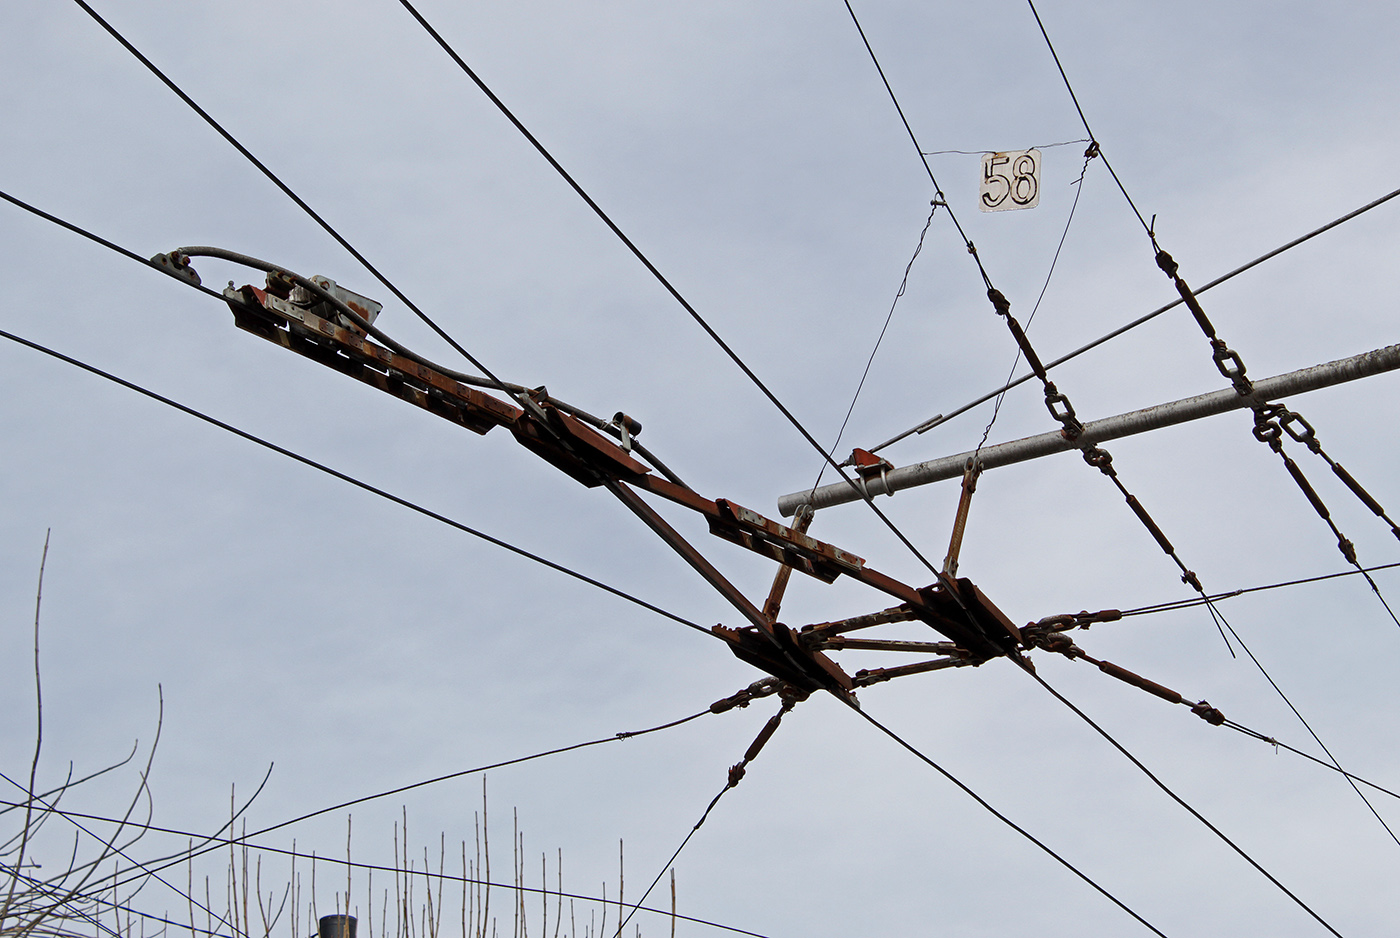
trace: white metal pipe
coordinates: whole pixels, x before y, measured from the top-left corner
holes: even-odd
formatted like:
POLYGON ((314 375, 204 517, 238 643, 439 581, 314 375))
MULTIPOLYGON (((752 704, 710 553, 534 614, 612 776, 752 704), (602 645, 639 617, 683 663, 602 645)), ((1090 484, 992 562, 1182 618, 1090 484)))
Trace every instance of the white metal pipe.
MULTIPOLYGON (((1229 388, 1086 423, 1078 442, 1073 444, 1056 431, 984 447, 978 457, 984 470, 1012 464, 1247 407, 1251 402, 1229 388)), ((1256 400, 1272 400, 1400 369, 1400 344, 1254 382, 1256 400)), ((892 469, 862 483, 871 497, 963 475, 971 451, 892 469)), ((818 509, 862 499, 861 493, 851 484, 841 482, 782 496, 777 503, 782 516, 790 516, 804 503, 818 509)))

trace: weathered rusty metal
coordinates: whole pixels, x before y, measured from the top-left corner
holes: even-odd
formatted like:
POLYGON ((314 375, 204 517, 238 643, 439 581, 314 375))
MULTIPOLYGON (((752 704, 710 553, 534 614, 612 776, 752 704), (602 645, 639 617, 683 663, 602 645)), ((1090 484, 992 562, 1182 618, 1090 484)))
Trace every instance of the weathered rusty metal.
MULTIPOLYGON (((736 655, 804 693, 825 689, 854 703, 852 678, 830 659, 776 619, 790 571, 794 568, 829 583, 843 574, 895 597, 904 605, 874 616, 885 621, 917 619, 937 630, 974 663, 1005 654, 1019 658, 1017 629, 969 581, 947 578, 921 590, 867 567, 863 558, 806 534, 810 518, 793 526, 784 525, 726 499, 709 500, 670 478, 659 478, 624 445, 641 425, 623 413, 614 419, 625 429, 620 442, 610 439, 539 388, 519 398, 528 410, 499 400, 412 356, 375 342, 337 306, 328 305, 323 295, 298 294, 306 285, 294 277, 285 284, 275 278, 273 292, 251 286, 223 291, 238 327, 482 434, 497 426, 506 426, 521 444, 586 486, 607 488, 682 557, 751 624, 747 629, 715 628, 736 655), (764 609, 759 609, 638 495, 635 487, 694 510, 706 519, 711 533, 781 563, 764 609)), ((337 303, 367 301, 351 311, 366 322, 379 311, 372 301, 341 291, 337 303)), ((323 277, 315 286, 328 294, 337 285, 323 277)), ((834 623, 824 623, 814 635, 835 635, 834 623)), ((848 620, 842 628, 864 628, 848 620)))
POLYGON ((497 426, 514 426, 523 415, 523 411, 361 336, 356 332, 254 286, 223 290, 239 328, 273 342, 293 352, 333 368, 378 389, 482 434, 497 426))
POLYGON ((978 665, 983 662, 975 659, 962 657, 946 657, 924 662, 890 668, 864 669, 857 671, 853 679, 857 688, 887 681, 894 678, 944 669, 978 665))
POLYGON ((821 650, 835 651, 840 650, 878 650, 940 654, 970 657, 964 650, 950 642, 934 642, 876 639, 851 638, 844 635, 836 635, 814 641, 808 640, 803 642, 809 647, 821 650))
POLYGON ((815 641, 827 636, 897 622, 916 620, 917 616, 909 605, 905 604, 872 613, 840 620, 803 626, 800 632, 805 636, 812 636, 815 641))
POLYGON ((942 569, 944 574, 951 577, 956 577, 959 556, 965 532, 973 494, 975 493, 977 480, 981 472, 980 463, 975 455, 969 458, 964 473, 959 503, 950 540, 949 548, 942 569))
MULTIPOLYGON (((773 621, 777 619, 793 567, 788 564, 780 564, 775 573, 768 597, 763 608, 764 615, 773 621)), ((798 512, 793 529, 797 533, 806 535, 815 513, 809 508, 798 512)))

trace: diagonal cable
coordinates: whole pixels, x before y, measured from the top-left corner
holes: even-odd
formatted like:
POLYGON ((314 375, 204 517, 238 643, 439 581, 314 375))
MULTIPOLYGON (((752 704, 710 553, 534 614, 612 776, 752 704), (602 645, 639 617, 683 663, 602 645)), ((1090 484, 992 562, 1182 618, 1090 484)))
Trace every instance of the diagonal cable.
POLYGON ((512 390, 423 311, 328 222, 139 50, 83 0, 73 0, 142 64, 272 182, 420 319, 451 347, 485 375, 496 387, 509 395, 526 410, 536 414, 538 407, 533 400, 512 390))
POLYGON ((1106 740, 1174 801, 1199 821, 1321 925, 1338 938, 1343 938, 1338 931, 1259 863, 1192 806, 1178 795, 1136 757, 1090 717, 1032 670, 1026 668, 1026 673, 1030 675, 1047 691, 1084 721, 1106 740))

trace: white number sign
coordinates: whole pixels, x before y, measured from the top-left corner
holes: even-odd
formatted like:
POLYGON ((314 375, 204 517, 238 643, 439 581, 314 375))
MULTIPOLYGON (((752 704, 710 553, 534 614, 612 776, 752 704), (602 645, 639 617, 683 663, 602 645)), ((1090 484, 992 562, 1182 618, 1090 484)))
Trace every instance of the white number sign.
POLYGON ((1035 208, 1039 202, 1041 153, 1036 149, 983 154, 979 199, 979 208, 985 212, 1035 208))

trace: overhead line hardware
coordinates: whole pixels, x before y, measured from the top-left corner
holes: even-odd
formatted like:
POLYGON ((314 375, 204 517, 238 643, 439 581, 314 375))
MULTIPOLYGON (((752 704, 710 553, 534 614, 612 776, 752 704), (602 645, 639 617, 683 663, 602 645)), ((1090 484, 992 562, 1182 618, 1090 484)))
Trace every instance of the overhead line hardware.
MULTIPOLYGON (((1400 189, 1396 189, 1309 232, 1273 249, 1195 289, 1195 293, 1199 295, 1273 258, 1373 209, 1400 196, 1400 189)), ((868 450, 875 453, 914 434, 922 434, 1030 380, 1035 375, 1028 373, 945 414, 938 414, 868 450)), ((1183 300, 1178 298, 1046 364, 1047 370, 1057 367, 1156 318, 1166 312, 1182 304, 1183 300)))
MULTIPOLYGON (((1121 438, 1251 406, 1233 387, 1085 423, 1078 440, 1096 443, 1121 438)), ((1254 398, 1265 400, 1314 390, 1400 369, 1400 345, 1395 345, 1253 382, 1254 398)), ((970 451, 896 468, 887 463, 883 472, 861 480, 870 495, 886 494, 963 475, 970 451)), ((1075 449, 1076 445, 1057 431, 984 447, 975 453, 982 469, 990 469, 1075 449)), ((845 484, 834 484, 782 496, 778 501, 779 513, 788 515, 806 503, 817 509, 860 499, 845 484)))
MULTIPOLYGON (((498 399, 394 343, 366 318, 331 291, 329 278, 304 278, 260 261, 268 276, 266 286, 229 287, 223 294, 239 328, 480 434, 504 426, 524 447, 587 487, 605 487, 669 545, 740 613, 747 624, 739 629, 717 625, 710 631, 728 643, 734 655, 807 694, 822 689, 853 703, 856 683, 839 665, 776 618, 789 571, 795 569, 827 583, 845 575, 898 599, 902 616, 919 620, 947 638, 974 665, 998 657, 1010 657, 1025 666, 1015 625, 969 580, 944 574, 928 587, 910 586, 869 567, 863 558, 805 534, 810 517, 793 526, 784 525, 727 499, 707 499, 684 485, 654 473, 634 440, 641 424, 624 414, 614 418, 611 428, 632 438, 630 449, 579 417, 579 411, 551 398, 543 389, 526 390, 529 410, 498 399), (645 492, 685 507, 704 517, 710 533, 781 564, 764 609, 755 605, 640 496, 645 492)), ((187 250, 163 256, 184 275, 194 276, 187 250)), ((353 301, 364 311, 371 311, 373 301, 361 297, 353 301)))

